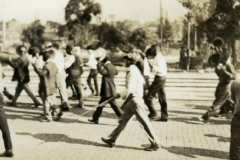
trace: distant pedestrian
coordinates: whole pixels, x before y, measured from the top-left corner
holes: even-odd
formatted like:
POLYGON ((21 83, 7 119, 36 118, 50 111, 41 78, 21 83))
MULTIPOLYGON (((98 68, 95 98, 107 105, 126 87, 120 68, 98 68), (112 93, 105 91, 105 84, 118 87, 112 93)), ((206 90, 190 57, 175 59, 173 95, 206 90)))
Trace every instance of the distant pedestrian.
MULTIPOLYGON (((211 116, 215 115, 215 111, 219 109, 221 109, 221 107, 225 107, 225 105, 223 106, 224 103, 228 103, 227 106, 229 107, 228 111, 230 110, 234 110, 234 103, 231 98, 231 92, 230 90, 232 81, 236 79, 236 75, 234 67, 231 63, 231 61, 228 53, 224 53, 220 55, 219 63, 216 65, 215 70, 216 73, 219 78, 219 82, 216 88, 215 95, 215 100, 214 100, 212 105, 209 109, 201 118, 207 122, 211 116)), ((225 113, 221 113, 220 111, 220 114, 227 114, 225 113)))
POLYGON ((184 46, 182 46, 180 52, 179 66, 180 69, 186 69, 185 66, 185 51, 184 46))

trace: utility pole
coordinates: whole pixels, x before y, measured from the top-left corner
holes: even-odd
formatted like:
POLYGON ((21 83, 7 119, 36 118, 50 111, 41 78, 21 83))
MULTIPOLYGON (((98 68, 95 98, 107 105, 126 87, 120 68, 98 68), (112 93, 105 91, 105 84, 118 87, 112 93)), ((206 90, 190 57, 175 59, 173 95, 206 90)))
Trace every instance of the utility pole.
POLYGON ((160 0, 160 28, 161 36, 160 34, 161 42, 160 40, 161 44, 161 49, 163 46, 163 13, 162 4, 162 0, 160 0))

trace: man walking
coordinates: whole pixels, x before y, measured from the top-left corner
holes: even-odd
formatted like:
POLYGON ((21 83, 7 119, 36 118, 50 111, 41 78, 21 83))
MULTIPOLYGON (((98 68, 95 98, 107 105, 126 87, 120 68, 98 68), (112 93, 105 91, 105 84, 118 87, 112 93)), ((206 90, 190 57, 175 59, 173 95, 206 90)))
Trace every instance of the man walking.
POLYGON ((150 112, 149 117, 151 119, 159 121, 166 122, 168 121, 167 102, 166 100, 165 85, 166 81, 167 69, 166 61, 162 54, 161 53, 157 53, 156 46, 151 46, 146 52, 146 57, 147 57, 149 61, 149 65, 151 66, 152 70, 155 75, 155 77, 152 83, 149 88, 149 91, 146 98, 146 105, 147 105, 150 112), (161 118, 159 119, 157 119, 157 113, 155 109, 153 100, 154 100, 156 94, 158 94, 158 99, 161 106, 161 118))
POLYGON ((25 90, 28 95, 33 101, 35 105, 36 109, 41 104, 38 100, 34 95, 28 85, 29 81, 30 83, 29 68, 28 70, 29 63, 29 59, 27 55, 27 50, 25 46, 20 46, 17 48, 17 52, 20 57, 15 61, 12 61, 11 56, 9 56, 9 63, 14 69, 14 71, 13 80, 17 80, 18 82, 16 89, 16 91, 14 97, 13 97, 11 105, 16 106, 17 106, 17 104, 16 102, 22 91, 23 90, 25 90))
POLYGON ((81 48, 77 46, 73 48, 69 46, 68 49, 68 54, 70 54, 70 55, 69 59, 65 62, 65 68, 68 68, 69 72, 69 74, 67 78, 67 82, 70 86, 72 84, 74 87, 76 91, 77 95, 77 97, 79 101, 78 107, 82 108, 83 106, 84 108, 83 98, 81 88, 81 76, 83 72, 82 65, 83 63, 81 57, 81 48))
POLYGON ((131 54, 130 54, 125 57, 127 60, 127 67, 129 67, 129 71, 127 75, 126 85, 126 89, 123 93, 122 96, 124 100, 127 96, 127 98, 121 108, 122 110, 122 114, 120 118, 119 119, 119 124, 117 128, 109 135, 109 139, 102 138, 102 141, 106 143, 111 147, 113 147, 114 146, 117 139, 120 134, 124 129, 129 121, 133 118, 134 114, 147 135, 148 138, 151 144, 149 147, 145 148, 146 151, 154 151, 158 150, 159 146, 159 141, 152 127, 148 117, 144 108, 143 91, 145 82, 144 79, 136 65, 135 65, 138 60, 137 59, 137 55, 131 54))
MULTIPOLYGON (((114 77, 118 74, 118 72, 115 67, 111 62, 109 59, 109 57, 105 55, 102 55, 97 64, 98 71, 102 76, 102 81, 100 95, 101 97, 99 103, 100 104, 112 97, 116 95, 116 89, 114 81, 114 77)), ((99 120, 100 115, 101 117, 102 111, 104 106, 102 107, 97 107, 97 108, 92 117, 93 118, 88 120, 88 121, 93 123, 98 124, 99 120)), ((115 100, 109 102, 116 115, 119 117, 121 116, 121 112, 117 105, 115 100)))

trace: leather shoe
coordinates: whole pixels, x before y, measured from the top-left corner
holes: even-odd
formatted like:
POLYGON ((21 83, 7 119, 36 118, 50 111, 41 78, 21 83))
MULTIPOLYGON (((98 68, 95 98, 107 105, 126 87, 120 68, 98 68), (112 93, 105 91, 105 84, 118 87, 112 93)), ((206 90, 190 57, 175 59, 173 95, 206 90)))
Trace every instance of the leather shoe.
POLYGON ((158 121, 163 122, 167 122, 168 120, 169 119, 165 119, 159 118, 161 119, 155 120, 158 121))
POLYGON ((156 120, 160 117, 156 116, 152 116, 148 115, 149 119, 152 120, 156 120))
POLYGON ((7 157, 13 157, 14 155, 12 151, 5 151, 3 154, 2 152, 2 156, 7 157))
POLYGON ((15 102, 7 102, 7 104, 14 107, 18 107, 17 103, 15 102))
POLYGON ((115 143, 114 140, 110 139, 101 138, 103 142, 109 145, 109 147, 112 147, 110 148, 114 147, 115 143))
POLYGON ((144 148, 145 151, 157 151, 160 147, 160 146, 156 144, 153 144, 148 147, 144 148))
POLYGON ((36 105, 35 103, 35 108, 39 108, 37 107, 41 106, 43 105, 41 103, 37 103, 36 105))
POLYGON ((90 119, 88 119, 88 121, 93 123, 98 124, 100 122, 98 120, 90 119))

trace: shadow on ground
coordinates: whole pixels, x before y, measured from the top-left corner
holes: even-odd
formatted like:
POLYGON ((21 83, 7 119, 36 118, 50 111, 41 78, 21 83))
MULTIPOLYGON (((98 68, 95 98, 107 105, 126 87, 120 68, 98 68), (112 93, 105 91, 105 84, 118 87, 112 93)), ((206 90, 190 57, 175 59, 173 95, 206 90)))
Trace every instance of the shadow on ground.
POLYGON ((207 157, 215 158, 220 159, 228 159, 229 155, 229 153, 227 152, 215 150, 203 149, 199 148, 185 147, 171 146, 173 147, 162 147, 162 148, 167 150, 172 153, 176 154, 181 155, 192 158, 199 158, 195 156, 205 156, 207 160, 207 157))
MULTIPOLYGON (((64 134, 48 134, 44 133, 40 134, 33 134, 22 132, 24 133, 17 133, 15 134, 26 136, 31 136, 37 139, 39 139, 47 143, 48 142, 64 142, 74 144, 90 145, 95 146, 104 147, 108 147, 107 145, 103 143, 99 143, 87 140, 79 139, 77 139, 71 138, 64 134)), ((134 150, 143 150, 143 148, 132 147, 128 146, 117 145, 113 148, 129 149, 134 150)))
POLYGON ((230 137, 225 137, 219 136, 212 134, 205 134, 204 136, 216 138, 218 138, 218 141, 221 142, 230 142, 230 137))

